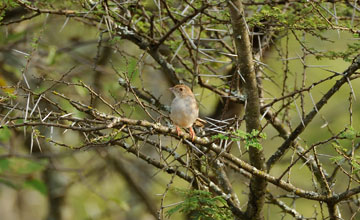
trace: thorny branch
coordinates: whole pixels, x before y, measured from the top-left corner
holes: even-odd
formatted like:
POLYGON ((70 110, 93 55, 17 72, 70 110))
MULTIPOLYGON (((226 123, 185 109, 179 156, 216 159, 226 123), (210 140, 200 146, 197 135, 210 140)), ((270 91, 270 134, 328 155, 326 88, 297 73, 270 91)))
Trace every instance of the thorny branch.
MULTIPOLYGON (((358 136, 352 127, 342 128, 340 132, 332 132, 327 121, 324 125, 332 136, 311 144, 300 138, 314 119, 321 116, 325 106, 330 106, 331 99, 345 84, 349 84, 351 95, 349 111, 351 127, 353 123, 353 102, 356 94, 352 82, 359 78, 360 55, 356 56, 351 65, 341 73, 326 69, 332 75, 308 82, 308 72, 310 68, 325 68, 308 65, 306 58, 322 54, 308 46, 306 41, 297 36, 297 29, 325 41, 329 39, 316 31, 331 30, 357 33, 359 7, 351 1, 316 1, 304 3, 300 1, 227 1, 215 2, 204 1, 199 4, 186 1, 184 7, 165 1, 154 1, 155 10, 150 10, 139 1, 135 2, 103 1, 85 1, 76 9, 58 9, 31 1, 15 0, 21 7, 34 14, 18 19, 3 21, 0 25, 10 25, 27 21, 45 14, 67 17, 63 28, 69 19, 88 25, 102 33, 97 41, 87 41, 88 46, 97 43, 96 61, 105 42, 117 38, 137 46, 144 53, 140 59, 117 45, 109 43, 108 47, 120 54, 137 60, 137 69, 148 65, 163 72, 170 84, 189 83, 202 91, 197 98, 201 101, 210 94, 220 99, 225 97, 229 101, 244 105, 246 110, 245 117, 236 115, 226 120, 218 120, 217 116, 208 119, 204 132, 191 141, 187 132, 178 136, 167 116, 170 108, 161 98, 145 88, 141 72, 141 86, 130 79, 132 75, 126 70, 117 71, 112 61, 113 72, 105 68, 105 64, 95 65, 87 61, 99 74, 118 75, 121 89, 121 98, 113 96, 113 101, 86 82, 73 83, 68 80, 76 71, 72 68, 56 80, 44 77, 32 79, 52 84, 40 92, 35 92, 28 72, 38 47, 32 49, 23 72, 24 81, 0 88, 16 90, 16 98, 1 97, 0 102, 1 129, 9 129, 16 135, 22 130, 31 138, 31 149, 42 140, 60 148, 66 148, 74 152, 108 149, 112 146, 118 146, 138 159, 172 176, 161 201, 159 216, 163 216, 165 194, 178 178, 195 188, 207 190, 223 197, 234 215, 240 219, 262 219, 262 211, 266 202, 278 207, 285 213, 297 219, 306 219, 301 211, 283 201, 277 189, 287 193, 285 197, 292 198, 294 203, 300 198, 318 201, 321 207, 325 202, 331 219, 339 219, 342 202, 347 201, 350 208, 356 202, 348 202, 360 193, 359 178, 355 168, 360 164, 354 154, 359 147, 358 136), (234 131, 240 130, 242 119, 246 122, 247 131, 272 129, 285 141, 279 146, 264 140, 262 150, 242 146, 245 140, 232 139, 234 131), (294 176, 303 174, 294 169, 301 160, 314 177, 311 190, 295 180, 294 176), (274 71, 265 61, 267 54, 274 47, 283 61, 283 72, 274 71), (230 174, 229 168, 244 177, 240 185, 246 189, 248 203, 243 207, 244 197, 234 189, 230 174), (335 160, 336 168, 331 172, 332 163, 324 159, 319 149, 333 143, 335 155, 340 156, 342 160, 335 160), (296 25, 278 20, 271 10, 280 7, 283 13, 290 12, 297 20, 296 25), (301 14, 303 7, 310 7, 307 15, 324 22, 318 26, 303 26, 301 14), (303 56, 289 57, 289 33, 293 33, 296 42, 300 45, 303 56), (54 135, 70 133, 83 137, 81 143, 68 144, 54 135), (300 60, 304 69, 300 75, 301 87, 296 81, 299 74, 290 67, 291 59, 300 60), (321 86, 325 86, 340 77, 316 103, 312 96, 321 86), (92 100, 82 97, 76 98, 63 89, 83 89, 92 100), (241 80, 243 89, 232 90, 227 77, 241 80), (347 189, 336 187, 335 177, 349 179, 347 189), (349 136, 353 137, 352 149, 347 151, 339 147, 349 136), (292 106, 297 108, 300 123, 293 129, 292 106), (274 152, 268 159, 265 167, 263 149, 270 148, 274 152), (340 2, 353 15, 338 15, 340 2), (283 36, 287 36, 285 55, 278 47, 283 36), (265 20, 256 20, 257 13, 252 13, 253 7, 260 13, 265 8, 265 20), (281 90, 280 96, 273 95, 266 81, 281 90), (142 119, 134 117, 135 107, 145 114, 142 119), (211 137, 214 132, 231 139, 218 140, 211 137), (272 168, 284 161, 288 164, 279 171, 272 168), (241 71, 234 71, 229 76, 224 74, 229 67, 241 71), (294 152, 289 163, 286 153, 293 148, 294 152), (152 58, 151 65, 144 61, 148 56, 152 58), (311 99, 310 106, 305 98, 308 93, 311 99), (181 154, 181 145, 189 150, 181 154), (340 22, 351 21, 351 27, 340 22), (149 147, 155 155, 143 150, 149 147), (94 98, 103 106, 93 104, 94 98), (293 85, 289 85, 292 77, 295 81, 293 85), (282 82, 276 79, 281 74, 282 82), (215 171, 214 178, 209 170, 215 171), (263 73, 255 76, 255 71, 263 73), (260 124, 262 118, 267 121, 260 124)), ((47 158, 67 156, 48 153, 35 153, 31 156, 10 152, 0 157, 47 158)), ((152 215, 157 216, 156 210, 144 191, 137 185, 133 185, 136 192, 146 200, 145 204, 152 215)), ((17 49, 17 43, 0 49, 1 53, 11 51, 28 54, 17 49)), ((119 169, 119 163, 112 157, 118 171, 127 177, 129 183, 136 181, 126 171, 119 169)), ((73 44, 71 48, 80 46, 86 41, 73 44)), ((0 60, 0 71, 6 72, 0 60)), ((354 216, 360 210, 354 210, 350 213, 354 216)), ((40 51, 42 56, 50 55, 44 51, 40 51)), ((65 55, 71 50, 61 50, 65 55)), ((39 38, 34 44, 42 43, 39 38)))

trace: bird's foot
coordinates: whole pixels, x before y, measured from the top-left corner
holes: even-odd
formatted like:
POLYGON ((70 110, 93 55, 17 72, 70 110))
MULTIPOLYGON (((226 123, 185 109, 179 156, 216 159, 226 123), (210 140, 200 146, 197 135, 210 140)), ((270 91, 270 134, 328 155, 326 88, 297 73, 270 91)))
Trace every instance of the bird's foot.
POLYGON ((196 136, 194 131, 192 127, 189 128, 189 133, 190 137, 192 140, 193 142, 195 138, 195 136, 196 136))
POLYGON ((180 136, 181 132, 181 128, 177 126, 176 127, 176 131, 178 136, 180 136))

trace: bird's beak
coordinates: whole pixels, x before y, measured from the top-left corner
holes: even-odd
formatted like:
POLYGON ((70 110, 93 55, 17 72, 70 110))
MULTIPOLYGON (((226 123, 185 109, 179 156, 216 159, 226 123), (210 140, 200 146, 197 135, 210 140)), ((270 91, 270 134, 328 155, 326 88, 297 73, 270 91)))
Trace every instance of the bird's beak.
POLYGON ((175 88, 171 87, 168 89, 173 92, 173 89, 175 88))

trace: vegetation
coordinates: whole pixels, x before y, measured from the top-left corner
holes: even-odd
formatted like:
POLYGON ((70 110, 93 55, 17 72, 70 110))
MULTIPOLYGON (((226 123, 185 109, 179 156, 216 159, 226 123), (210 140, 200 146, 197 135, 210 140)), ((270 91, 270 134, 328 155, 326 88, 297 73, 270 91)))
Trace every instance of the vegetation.
POLYGON ((360 143, 360 109, 358 94, 360 71, 360 10, 356 1, 254 0, 193 1, 155 0, 134 1, 106 0, 55 1, 51 0, 1 0, 0 8, 0 219, 255 219, 359 219, 360 161, 358 154, 360 143), (192 141, 186 129, 178 135, 169 117, 172 96, 167 88, 182 83, 188 85, 194 92, 200 108, 200 117, 207 122, 203 127, 195 125, 197 137, 192 141))

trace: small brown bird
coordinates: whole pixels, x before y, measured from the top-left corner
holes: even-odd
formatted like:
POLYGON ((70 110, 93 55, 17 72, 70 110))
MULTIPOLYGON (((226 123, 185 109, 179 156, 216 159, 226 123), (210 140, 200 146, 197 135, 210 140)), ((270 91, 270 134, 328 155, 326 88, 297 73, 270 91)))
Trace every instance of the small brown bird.
POLYGON ((194 94, 188 86, 180 84, 173 87, 169 88, 170 92, 171 90, 175 96, 174 100, 172 101, 171 108, 171 112, 170 117, 176 127, 177 134, 180 135, 181 131, 179 127, 184 128, 189 128, 190 132, 189 133, 192 140, 195 138, 195 133, 192 126, 198 117, 199 110, 194 94))

